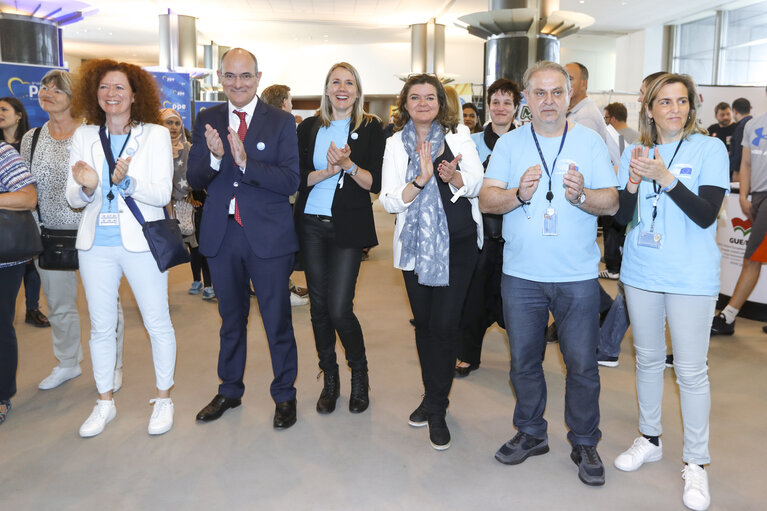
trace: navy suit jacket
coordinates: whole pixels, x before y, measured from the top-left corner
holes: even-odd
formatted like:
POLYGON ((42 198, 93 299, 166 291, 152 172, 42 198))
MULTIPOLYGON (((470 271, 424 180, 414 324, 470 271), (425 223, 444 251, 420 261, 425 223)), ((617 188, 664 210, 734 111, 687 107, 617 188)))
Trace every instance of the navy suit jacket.
POLYGON ((297 140, 294 117, 259 100, 253 114, 244 142, 247 158, 246 169, 244 173, 235 165, 227 138, 229 125, 227 103, 201 111, 195 122, 188 163, 187 180, 194 190, 206 189, 207 197, 203 210, 199 242, 200 252, 207 257, 216 257, 224 240, 228 218, 229 205, 232 197, 236 197, 246 236, 251 250, 260 258, 272 258, 298 252, 298 242, 294 227, 289 196, 296 192, 300 179, 297 140), (225 152, 218 172, 210 167, 210 153, 204 136, 206 123, 219 132, 225 152))

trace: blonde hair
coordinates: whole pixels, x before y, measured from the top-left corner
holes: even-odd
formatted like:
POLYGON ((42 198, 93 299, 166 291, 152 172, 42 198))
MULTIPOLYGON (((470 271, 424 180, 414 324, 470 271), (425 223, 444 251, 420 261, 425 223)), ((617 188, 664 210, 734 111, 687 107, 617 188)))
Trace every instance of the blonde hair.
POLYGON ((453 86, 445 86, 444 88, 447 99, 448 115, 451 124, 458 126, 457 125, 462 123, 462 110, 458 93, 453 86))
POLYGON ((652 80, 647 86, 647 90, 642 102, 639 123, 640 130, 639 143, 647 147, 655 146, 658 141, 658 131, 654 120, 649 117, 649 112, 660 91, 664 86, 676 83, 680 83, 686 87, 689 107, 689 113, 682 131, 684 139, 695 133, 708 134, 697 124, 697 117, 698 99, 693 80, 689 75, 681 74, 664 73, 652 80))
POLYGON ((352 74, 355 84, 357 94, 354 105, 352 109, 350 125, 351 125, 351 131, 357 130, 363 123, 367 124, 378 117, 371 114, 364 112, 364 98, 359 74, 354 66, 346 62, 340 62, 333 65, 328 72, 325 80, 323 93, 320 106, 319 113, 323 126, 326 127, 330 126, 332 119, 332 106, 327 95, 327 89, 331 75, 335 69, 342 68, 348 71, 352 74))

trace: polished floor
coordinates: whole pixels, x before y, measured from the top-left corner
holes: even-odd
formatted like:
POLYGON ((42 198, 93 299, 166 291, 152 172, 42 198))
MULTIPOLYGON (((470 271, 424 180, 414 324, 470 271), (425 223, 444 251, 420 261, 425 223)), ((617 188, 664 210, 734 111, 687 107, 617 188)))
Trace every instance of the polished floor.
MULTIPOLYGON (((422 390, 409 311, 401 274, 392 268, 391 241, 394 219, 375 205, 380 244, 362 266, 355 307, 364 330, 370 368, 371 408, 360 416, 348 413, 349 371, 342 370, 342 396, 333 415, 319 416, 314 407, 321 387, 307 306, 292 309, 299 351, 298 424, 284 432, 271 429, 273 405, 268 392, 271 370, 263 329, 255 305, 252 312, 244 404, 211 424, 197 424, 193 416, 215 395, 219 318, 216 306, 186 293, 191 280, 187 266, 171 270, 169 292, 178 348, 174 397, 176 425, 162 437, 149 437, 146 431, 155 386, 150 346, 134 300, 125 281, 121 290, 126 316, 124 386, 116 396, 117 417, 98 438, 81 439, 77 432, 97 398, 86 341, 83 375, 53 390, 39 391, 37 385, 54 366, 49 329, 38 329, 23 323, 23 290, 18 302, 17 319, 20 358, 17 391, 7 422, 0 427, 0 510, 141 510, 145 509, 298 510, 658 510, 682 510, 680 405, 673 370, 667 370, 664 403, 664 459, 627 474, 612 467, 612 460, 635 439, 637 417, 633 354, 630 331, 623 343, 619 368, 602 368, 600 453, 606 465, 606 485, 598 488, 583 486, 570 459, 563 418, 564 368, 557 344, 548 345, 544 366, 549 389, 548 409, 550 453, 514 466, 503 466, 492 458, 496 449, 515 433, 511 423, 514 400, 508 380, 508 350, 504 332, 494 326, 486 336, 481 369, 454 383, 448 419, 453 445, 442 453, 430 448, 427 429, 409 428, 406 418, 420 400, 422 390)), ((710 480, 713 510, 767 510, 763 460, 767 459, 767 334, 762 334, 761 323, 738 318, 735 336, 711 339, 710 370, 712 393, 710 480)), ((88 340, 87 307, 80 294, 83 339, 88 340)), ((614 294, 614 282, 605 282, 606 289, 614 294)))

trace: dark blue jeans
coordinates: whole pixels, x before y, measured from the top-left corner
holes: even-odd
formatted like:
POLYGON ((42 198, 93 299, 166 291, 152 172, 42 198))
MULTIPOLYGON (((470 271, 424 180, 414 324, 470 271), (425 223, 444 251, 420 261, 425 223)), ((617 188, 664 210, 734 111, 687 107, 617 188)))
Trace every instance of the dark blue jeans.
POLYGON ((599 335, 599 287, 597 279, 574 282, 548 283, 530 281, 503 274, 502 295, 511 355, 510 377, 517 400, 514 413, 514 425, 518 430, 537 438, 547 438, 547 423, 543 416, 546 405, 547 392, 542 365, 542 354, 545 348, 544 331, 551 310, 558 327, 559 344, 566 367, 565 421, 569 429, 568 438, 572 444, 596 445, 601 437, 599 405, 600 383, 597 360, 597 346, 599 335))
POLYGON ((617 294, 611 305, 603 323, 600 328, 599 338, 598 353, 608 357, 617 357, 620 353, 620 345, 626 333, 630 323, 623 289, 623 285, 619 282, 617 294))

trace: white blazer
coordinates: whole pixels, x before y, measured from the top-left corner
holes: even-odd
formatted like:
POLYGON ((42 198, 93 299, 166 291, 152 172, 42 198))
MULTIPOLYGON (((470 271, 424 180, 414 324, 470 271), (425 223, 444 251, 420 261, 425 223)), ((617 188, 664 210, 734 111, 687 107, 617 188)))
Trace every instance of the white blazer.
MULTIPOLYGON (((131 177, 132 196, 147 222, 164 218, 163 208, 170 200, 172 189, 173 165, 173 155, 169 131, 164 127, 153 124, 140 124, 133 126, 123 156, 132 156, 127 175, 131 177)), ((73 209, 85 208, 78 230, 76 249, 87 250, 92 247, 102 201, 103 166, 106 159, 100 140, 98 126, 85 125, 78 128, 73 135, 69 163, 71 168, 79 159, 93 167, 98 174, 99 184, 93 195, 87 198, 80 185, 75 182, 72 173, 68 175, 66 193, 68 202, 73 209)), ((120 194, 115 194, 122 241, 125 249, 132 252, 144 252, 149 250, 140 225, 133 215, 120 194)))
MULTIPOLYGON (((414 269, 414 262, 404 266, 399 264, 402 247, 400 235, 406 220, 407 209, 413 201, 406 203, 402 200, 402 193, 409 182, 406 178, 406 174, 409 158, 402 141, 402 133, 400 130, 387 140, 382 167, 382 184, 379 200, 387 212, 397 214, 393 244, 393 259, 395 268, 408 271, 414 269)), ((458 189, 451 184, 449 185, 454 194, 452 200, 456 200, 460 197, 467 197, 471 204, 472 217, 477 225, 477 244, 480 249, 483 244, 483 224, 477 198, 483 182, 484 170, 475 145, 470 136, 468 128, 459 125, 457 133, 447 133, 444 140, 454 155, 462 154, 462 159, 459 164, 459 170, 462 175, 464 186, 458 189)), ((440 179, 435 171, 435 179, 440 179)))

